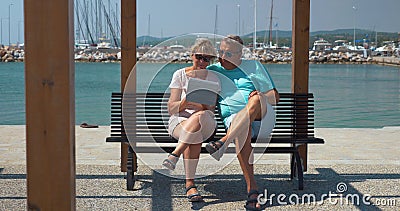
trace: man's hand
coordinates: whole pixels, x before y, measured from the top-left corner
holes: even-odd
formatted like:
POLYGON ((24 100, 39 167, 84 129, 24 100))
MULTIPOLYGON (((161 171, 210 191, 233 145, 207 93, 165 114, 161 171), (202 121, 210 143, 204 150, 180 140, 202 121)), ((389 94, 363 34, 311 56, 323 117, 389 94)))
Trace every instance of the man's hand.
POLYGON ((253 96, 255 95, 262 94, 262 93, 256 90, 252 91, 249 95, 248 99, 249 99, 253 96))
POLYGON ((268 101, 268 103, 272 105, 276 105, 279 101, 279 93, 275 90, 277 89, 273 89, 265 93, 263 93, 259 91, 255 90, 250 93, 248 99, 255 95, 259 95, 261 97, 267 97, 268 101))

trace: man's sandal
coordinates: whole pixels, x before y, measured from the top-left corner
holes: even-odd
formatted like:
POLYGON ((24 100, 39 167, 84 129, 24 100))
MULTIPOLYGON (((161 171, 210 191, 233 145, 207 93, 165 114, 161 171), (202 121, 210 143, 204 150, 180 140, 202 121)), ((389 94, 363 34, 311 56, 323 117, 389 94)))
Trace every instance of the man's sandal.
POLYGON ((222 156, 224 152, 221 150, 219 149, 222 149, 224 145, 224 142, 223 142, 219 140, 215 141, 210 141, 205 147, 206 149, 212 157, 218 161, 219 161, 222 156))
POLYGON ((248 196, 245 207, 247 211, 257 211, 264 210, 266 208, 266 204, 262 205, 260 203, 261 207, 259 208, 256 207, 256 206, 258 202, 258 198, 259 192, 256 190, 250 190, 250 193, 249 191, 248 196), (253 195, 257 195, 257 197, 253 198, 250 197, 253 195), (251 204, 253 205, 250 205, 251 204))
POLYGON ((170 153, 167 159, 164 160, 162 164, 163 166, 171 170, 174 170, 179 159, 179 156, 173 153, 170 153))
MULTIPOLYGON (((202 196, 197 192, 196 193, 188 195, 187 196, 187 197, 190 203, 191 202, 202 202, 204 201, 202 196)), ((193 185, 192 185, 188 187, 186 187, 186 195, 187 193, 187 192, 193 188, 197 189, 197 186, 193 185)))

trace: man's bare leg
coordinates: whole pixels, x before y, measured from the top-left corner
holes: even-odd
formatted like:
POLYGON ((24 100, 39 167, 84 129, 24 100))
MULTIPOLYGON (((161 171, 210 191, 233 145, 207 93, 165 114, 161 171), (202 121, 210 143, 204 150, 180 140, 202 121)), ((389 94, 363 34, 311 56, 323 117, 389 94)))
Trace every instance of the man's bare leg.
MULTIPOLYGON (((267 111, 265 103, 265 96, 261 95, 255 95, 250 98, 248 103, 245 108, 238 112, 232 121, 227 133, 224 137, 219 140, 225 143, 224 144, 225 150, 232 141, 237 138, 239 140, 245 140, 247 132, 252 122, 257 119, 261 119, 265 115, 267 111)), ((221 147, 219 143, 215 142, 219 149, 221 147)))
MULTIPOLYGON (((239 161, 246 183, 247 189, 247 193, 248 193, 252 190, 256 190, 258 189, 254 175, 254 168, 253 163, 254 155, 252 151, 251 140, 251 129, 249 128, 245 142, 243 142, 237 141, 236 146, 237 157, 239 161)), ((253 206, 259 208, 261 207, 260 204, 256 203, 250 203, 250 206, 253 206)), ((249 197, 254 198, 258 197, 257 194, 254 194, 249 197)))

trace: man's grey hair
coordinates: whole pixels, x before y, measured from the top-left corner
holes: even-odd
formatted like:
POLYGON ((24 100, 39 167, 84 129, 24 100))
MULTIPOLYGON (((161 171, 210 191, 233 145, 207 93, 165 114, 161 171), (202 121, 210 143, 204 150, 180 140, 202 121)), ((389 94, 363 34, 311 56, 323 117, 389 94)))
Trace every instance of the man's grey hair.
POLYGON ((227 35, 227 36, 223 38, 221 42, 223 42, 229 45, 233 45, 237 47, 239 51, 243 49, 243 40, 239 37, 241 36, 235 35, 227 35))

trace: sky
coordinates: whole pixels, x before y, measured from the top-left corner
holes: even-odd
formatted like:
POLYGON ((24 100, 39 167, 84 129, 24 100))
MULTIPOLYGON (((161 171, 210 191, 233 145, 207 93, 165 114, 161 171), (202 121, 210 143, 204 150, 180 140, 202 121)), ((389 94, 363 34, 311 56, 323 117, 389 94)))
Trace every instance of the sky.
MULTIPOLYGON (((254 6, 256 1, 257 30, 268 30, 269 27, 271 0, 204 0, 200 1, 188 0, 137 0, 137 36, 149 35, 156 37, 166 37, 192 33, 216 33, 220 35, 233 34, 247 34, 254 31, 254 6)), ((376 30, 382 32, 400 32, 399 16, 400 12, 400 0, 310 0, 311 10, 310 15, 310 31, 342 29, 359 29, 376 30)), ((0 42, 6 44, 19 42, 23 43, 23 0, 0 0, 1 38, 0 42), (8 21, 9 11, 11 20, 10 26, 8 21), (11 36, 9 40, 9 27, 11 36)), ((292 0, 274 0, 273 15, 273 29, 284 30, 291 30, 292 14, 292 0)), ((120 5, 120 0, 103 0, 104 4, 110 3, 114 8, 116 4, 120 5)))

